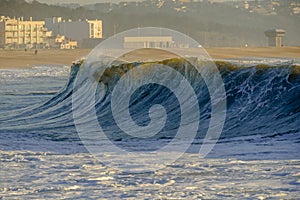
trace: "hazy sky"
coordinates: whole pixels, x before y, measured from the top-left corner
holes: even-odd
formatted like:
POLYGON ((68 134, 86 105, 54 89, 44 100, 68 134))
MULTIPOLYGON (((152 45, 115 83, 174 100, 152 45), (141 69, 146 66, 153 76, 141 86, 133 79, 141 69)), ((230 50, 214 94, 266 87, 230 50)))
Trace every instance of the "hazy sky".
MULTIPOLYGON (((110 0, 62 0, 64 1, 60 0, 36 0, 42 3, 52 4, 56 4, 61 3, 59 4, 68 3, 77 3, 82 5, 83 4, 101 3, 106 2, 110 2, 110 0)), ((140 0, 111 0, 111 2, 116 3, 124 1, 142 1, 140 0)), ((27 0, 29 1, 31 0, 27 0)))

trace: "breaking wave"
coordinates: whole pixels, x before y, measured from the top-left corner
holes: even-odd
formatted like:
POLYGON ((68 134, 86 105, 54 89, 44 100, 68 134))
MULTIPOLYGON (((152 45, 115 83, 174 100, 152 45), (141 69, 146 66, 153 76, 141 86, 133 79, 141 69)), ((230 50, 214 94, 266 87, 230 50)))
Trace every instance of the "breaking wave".
MULTIPOLYGON (((299 122, 300 116, 300 68, 290 63, 283 62, 275 65, 261 64, 254 64, 245 67, 232 62, 222 61, 215 61, 223 79, 226 92, 227 109, 226 118, 220 141, 243 136, 257 136, 261 138, 275 137, 290 134, 300 134, 299 122)), ((181 119, 181 110, 178 100, 171 90, 159 84, 147 84, 140 87, 134 92, 130 98, 129 110, 133 121, 140 126, 146 126, 150 123, 149 110, 153 105, 159 104, 164 107, 167 117, 164 125, 159 133, 146 139, 126 135, 115 122, 111 109, 111 99, 114 88, 122 76, 131 69, 142 63, 136 63, 121 63, 113 64, 107 68, 98 82, 95 95, 95 108, 98 121, 110 140, 115 142, 137 140, 168 140, 174 137, 178 130, 181 119)), ((80 85, 74 85, 75 79, 81 69, 81 62, 72 66, 69 79, 65 86, 51 98, 40 105, 27 107, 21 109, 4 111, 0 117, 0 134, 16 134, 20 136, 24 135, 47 140, 62 141, 80 141, 77 134, 72 113, 72 93, 84 86, 84 79, 80 85)), ((157 62, 172 67, 187 79, 194 90, 197 97, 200 111, 199 127, 196 138, 201 139, 206 134, 211 116, 211 101, 207 85, 199 74, 183 59, 170 59, 157 62)), ((210 80, 214 80, 215 73, 208 74, 210 80)), ((175 74, 168 74, 166 78, 170 79, 175 74)), ((88 121, 88 113, 83 113, 86 117, 88 121)), ((97 76, 96 69, 93 75, 97 76)), ((81 103, 86 102, 83 98, 81 103)))

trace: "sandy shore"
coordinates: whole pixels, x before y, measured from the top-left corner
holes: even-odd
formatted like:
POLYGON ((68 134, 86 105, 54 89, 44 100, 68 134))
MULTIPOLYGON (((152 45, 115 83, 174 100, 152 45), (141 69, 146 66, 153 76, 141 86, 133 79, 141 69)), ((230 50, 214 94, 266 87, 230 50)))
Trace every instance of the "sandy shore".
MULTIPOLYGON (((91 50, 92 49, 61 50, 49 49, 51 50, 39 50, 36 56, 33 49, 26 52, 23 50, 0 50, 0 68, 26 68, 31 67, 37 65, 49 64, 58 65, 71 65, 73 61, 77 60, 88 55, 91 50)), ((267 57, 290 58, 300 58, 300 47, 285 47, 275 48, 271 47, 249 48, 235 48, 228 47, 224 48, 208 48, 206 49, 210 56, 215 59, 230 58, 253 57, 267 57)), ((140 56, 146 56, 151 57, 151 53, 147 52, 143 52, 140 56)), ((165 55, 161 54, 160 57, 168 57, 171 55, 165 55)))
POLYGON ((210 48, 206 49, 212 58, 229 58, 250 57, 267 57, 286 58, 300 58, 300 47, 282 47, 278 48, 274 47, 267 47, 247 48, 232 48, 228 47, 224 48, 210 48))
POLYGON ((92 50, 90 49, 86 49, 64 50, 60 50, 50 49, 48 50, 38 50, 38 52, 35 56, 34 50, 29 50, 26 52, 23 50, 0 50, 0 68, 28 68, 37 65, 49 64, 58 65, 71 65, 73 61, 75 61, 87 55, 92 50))

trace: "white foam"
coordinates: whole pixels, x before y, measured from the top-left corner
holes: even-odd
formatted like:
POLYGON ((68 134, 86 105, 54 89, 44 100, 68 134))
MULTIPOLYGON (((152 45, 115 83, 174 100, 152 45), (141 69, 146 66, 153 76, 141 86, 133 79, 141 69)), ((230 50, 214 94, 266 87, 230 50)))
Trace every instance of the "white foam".
POLYGON ((26 78, 33 77, 62 77, 69 76, 70 71, 70 67, 68 66, 56 66, 45 65, 41 66, 36 66, 32 68, 24 69, 0 69, 0 78, 1 82, 4 81, 8 81, 12 79, 26 78))
POLYGON ((274 67, 279 66, 286 65, 290 65, 298 63, 300 63, 298 60, 289 58, 267 58, 249 57, 243 57, 241 58, 223 59, 217 59, 214 61, 223 61, 227 62, 240 66, 247 67, 251 67, 256 65, 263 64, 274 67))
POLYGON ((299 170, 300 160, 259 160, 245 161, 226 159, 204 159, 200 160, 198 156, 194 154, 186 154, 176 162, 152 174, 137 174, 123 173, 114 169, 102 165, 101 162, 94 159, 87 153, 80 153, 67 155, 38 152, 22 151, 0 151, 0 175, 1 179, 0 190, 0 196, 12 198, 38 199, 51 198, 62 198, 72 199, 85 198, 106 198, 115 199, 126 198, 143 199, 147 197, 151 199, 221 199, 226 198, 230 199, 285 198, 295 199, 299 197, 299 177, 296 176, 299 170))

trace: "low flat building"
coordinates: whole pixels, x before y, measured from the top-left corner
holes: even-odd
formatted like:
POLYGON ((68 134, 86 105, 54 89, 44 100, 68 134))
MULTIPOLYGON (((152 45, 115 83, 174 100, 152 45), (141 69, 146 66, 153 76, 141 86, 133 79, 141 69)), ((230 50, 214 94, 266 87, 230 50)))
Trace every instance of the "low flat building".
POLYGON ((174 42, 171 36, 150 36, 148 37, 124 37, 124 48, 170 48, 174 46, 174 42))
POLYGON ((64 41, 64 42, 60 44, 60 49, 73 49, 77 48, 77 41, 67 40, 64 41))
POLYGON ((77 41, 75 41, 69 38, 64 37, 66 36, 55 35, 57 36, 52 36, 47 38, 48 44, 49 42, 49 46, 50 48, 67 49, 73 49, 77 48, 77 41))
POLYGON ((48 31, 45 27, 45 21, 33 21, 31 17, 29 21, 24 21, 23 18, 13 19, 6 17, 1 16, 0 21, 0 47, 3 48, 44 48, 48 46, 46 39, 47 37, 51 36, 51 31, 48 31))

